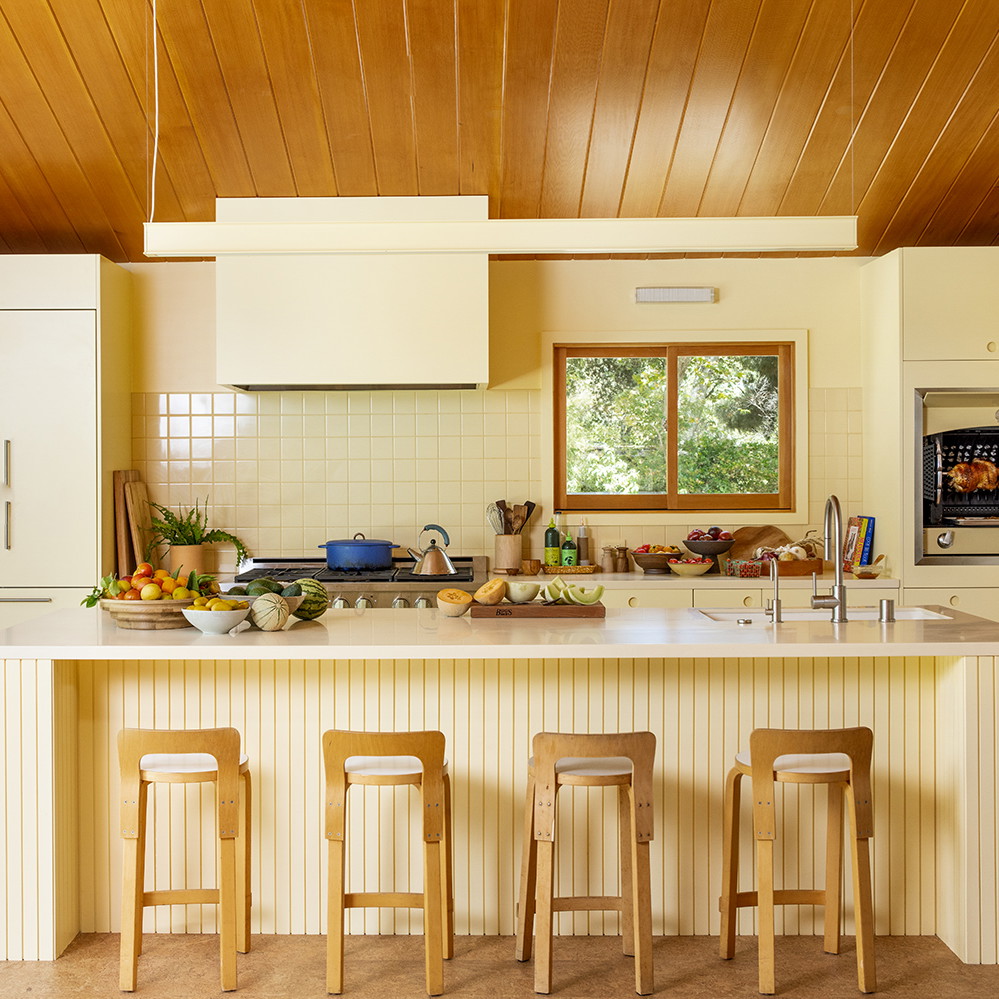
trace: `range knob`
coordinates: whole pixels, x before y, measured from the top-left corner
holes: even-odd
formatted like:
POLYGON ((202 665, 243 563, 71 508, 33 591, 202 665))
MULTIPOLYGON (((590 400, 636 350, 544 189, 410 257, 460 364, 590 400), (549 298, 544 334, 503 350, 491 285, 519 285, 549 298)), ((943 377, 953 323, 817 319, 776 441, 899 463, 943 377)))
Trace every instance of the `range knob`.
POLYGON ((331 606, 334 609, 347 609, 350 605, 346 598, 341 595, 337 595, 332 601, 331 606))
POLYGON ((416 598, 414 602, 414 607, 422 609, 429 608, 432 606, 430 599, 426 596, 422 595, 416 598))
POLYGON ((356 609, 368 609, 374 607, 373 599, 365 595, 361 595, 357 597, 354 605, 356 609))
POLYGON ((401 595, 397 595, 393 600, 391 604, 392 608, 408 608, 410 605, 408 599, 401 595))

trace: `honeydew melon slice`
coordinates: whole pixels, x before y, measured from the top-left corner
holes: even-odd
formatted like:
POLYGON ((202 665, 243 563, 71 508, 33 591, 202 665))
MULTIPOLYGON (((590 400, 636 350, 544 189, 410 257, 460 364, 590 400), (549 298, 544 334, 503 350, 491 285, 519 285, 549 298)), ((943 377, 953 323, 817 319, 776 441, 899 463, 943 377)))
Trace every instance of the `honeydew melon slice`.
POLYGON ((598 585, 588 590, 583 587, 573 585, 569 585, 563 591, 562 596, 567 603, 584 606, 593 604, 600 600, 604 591, 604 586, 598 585))
POLYGON ((506 596, 509 601, 515 603, 525 603, 534 600, 541 588, 540 583, 524 581, 508 581, 506 596))

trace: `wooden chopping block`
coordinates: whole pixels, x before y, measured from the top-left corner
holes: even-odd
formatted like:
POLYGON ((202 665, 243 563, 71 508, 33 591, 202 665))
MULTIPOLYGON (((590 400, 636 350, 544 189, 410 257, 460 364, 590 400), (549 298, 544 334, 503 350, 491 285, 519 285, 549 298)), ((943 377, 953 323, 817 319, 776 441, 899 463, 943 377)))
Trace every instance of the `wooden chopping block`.
POLYGON ((152 534, 151 514, 145 482, 137 481, 124 483, 125 498, 129 517, 130 530, 136 565, 145 559, 145 549, 152 534))
POLYGON ((119 577, 129 574, 135 566, 127 506, 125 495, 125 484, 139 479, 140 473, 136 470, 116 470, 112 472, 113 494, 113 503, 116 545, 116 572, 119 577))
POLYGON ((727 559, 754 559, 757 548, 764 547, 771 547, 775 548, 790 543, 791 539, 784 531, 771 525, 741 527, 733 531, 734 543, 727 553, 727 559))

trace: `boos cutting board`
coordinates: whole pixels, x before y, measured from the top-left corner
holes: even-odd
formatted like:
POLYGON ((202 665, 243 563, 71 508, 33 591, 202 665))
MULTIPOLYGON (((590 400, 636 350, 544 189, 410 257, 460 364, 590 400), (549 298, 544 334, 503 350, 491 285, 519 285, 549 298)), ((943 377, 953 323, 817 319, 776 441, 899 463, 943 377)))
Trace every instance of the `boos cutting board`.
POLYGON ((575 605, 549 604, 537 601, 518 604, 504 602, 494 605, 485 605, 472 602, 469 615, 478 618, 508 618, 527 619, 550 618, 605 618, 607 608, 600 602, 588 605, 575 605))

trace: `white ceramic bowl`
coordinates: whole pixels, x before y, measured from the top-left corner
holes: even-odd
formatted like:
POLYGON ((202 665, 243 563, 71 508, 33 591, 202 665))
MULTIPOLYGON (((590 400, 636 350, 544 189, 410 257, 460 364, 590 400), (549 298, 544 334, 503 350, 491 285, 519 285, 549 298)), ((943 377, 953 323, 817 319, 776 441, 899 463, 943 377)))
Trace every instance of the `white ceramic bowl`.
POLYGON ((184 608, 183 613, 188 622, 204 633, 217 635, 226 633, 246 618, 250 612, 250 608, 236 610, 220 611, 184 608))

